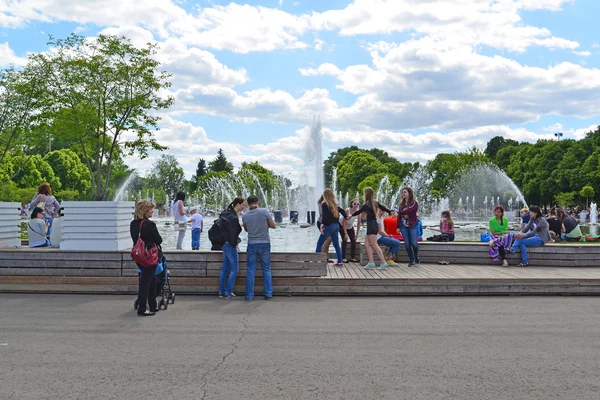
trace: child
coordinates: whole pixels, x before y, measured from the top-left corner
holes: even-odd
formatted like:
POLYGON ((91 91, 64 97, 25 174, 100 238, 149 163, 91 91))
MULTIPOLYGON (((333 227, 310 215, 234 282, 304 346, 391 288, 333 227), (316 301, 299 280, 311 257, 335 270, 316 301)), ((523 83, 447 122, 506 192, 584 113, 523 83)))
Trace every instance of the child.
POLYGON ((444 211, 441 213, 440 228, 440 232, 448 237, 448 239, 451 243, 455 239, 454 224, 451 218, 451 215, 449 211, 444 211))
POLYGON ((200 250, 200 235, 203 229, 203 219, 202 215, 198 213, 196 209, 192 209, 191 212, 191 220, 190 220, 192 232, 192 237, 191 241, 192 245, 192 250, 200 250))

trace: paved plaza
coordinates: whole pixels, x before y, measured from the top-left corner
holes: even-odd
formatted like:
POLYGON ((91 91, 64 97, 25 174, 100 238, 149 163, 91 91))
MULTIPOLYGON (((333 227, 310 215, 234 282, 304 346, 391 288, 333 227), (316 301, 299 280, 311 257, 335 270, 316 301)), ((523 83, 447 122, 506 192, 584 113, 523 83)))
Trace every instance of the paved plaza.
POLYGON ((48 399, 440 399, 600 399, 600 299, 591 297, 406 297, 398 298, 296 297, 246 303, 199 296, 178 297, 176 303, 154 317, 138 318, 132 308, 133 296, 0 294, 0 400, 48 399))

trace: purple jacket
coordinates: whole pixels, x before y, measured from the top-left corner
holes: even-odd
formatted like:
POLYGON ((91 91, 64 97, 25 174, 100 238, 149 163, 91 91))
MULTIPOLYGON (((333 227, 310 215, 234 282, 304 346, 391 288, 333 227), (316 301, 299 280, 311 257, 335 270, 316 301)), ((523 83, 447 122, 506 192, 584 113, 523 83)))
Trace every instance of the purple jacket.
POLYGON ((400 229, 402 225, 403 216, 408 216, 408 226, 418 225, 417 211, 418 213, 418 204, 416 201, 410 206, 408 206, 398 211, 398 216, 399 214, 397 226, 400 229))

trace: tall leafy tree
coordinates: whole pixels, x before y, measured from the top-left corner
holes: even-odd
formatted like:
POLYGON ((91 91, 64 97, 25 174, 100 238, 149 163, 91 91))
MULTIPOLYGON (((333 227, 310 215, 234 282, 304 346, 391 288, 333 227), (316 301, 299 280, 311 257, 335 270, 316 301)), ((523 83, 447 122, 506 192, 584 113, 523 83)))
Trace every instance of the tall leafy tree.
POLYGON ((192 178, 191 185, 193 189, 193 190, 197 190, 201 181, 201 178, 208 172, 207 169, 206 161, 205 160, 201 158, 198 163, 197 165, 196 172, 192 178))
POLYGON ((233 165, 227 159, 222 149, 219 149, 217 155, 215 159, 209 162, 209 168, 211 172, 233 172, 233 165))
POLYGON ((50 164, 56 176, 60 179, 63 190, 73 190, 80 194, 86 194, 91 187, 91 177, 88 169, 81 161, 77 154, 72 149, 61 149, 46 154, 44 160, 50 164))
POLYGON ((179 165, 177 159, 172 155, 165 155, 163 154, 154 164, 146 180, 147 184, 152 188, 157 189, 164 189, 169 198, 173 199, 178 191, 184 191, 184 170, 179 165))
POLYGON ((110 182, 113 162, 124 154, 145 158, 150 150, 165 150, 156 140, 154 133, 158 128, 159 118, 156 111, 167 109, 173 103, 173 97, 163 95, 166 88, 170 87, 169 73, 157 71, 161 64, 155 58, 157 47, 151 43, 141 48, 135 47, 128 38, 105 35, 101 35, 92 40, 74 34, 63 40, 50 39, 49 45, 54 47, 54 51, 35 54, 32 59, 37 69, 49 77, 51 84, 47 86, 49 95, 52 100, 52 109, 48 114, 78 148, 90 172, 93 195, 96 200, 105 199, 110 182))
POLYGON ((14 177, 28 164, 30 157, 34 154, 29 151, 47 140, 43 128, 44 114, 48 107, 48 96, 47 85, 49 80, 47 75, 35 68, 35 64, 30 61, 24 68, 17 70, 12 67, 0 71, 0 165, 7 164, 12 155, 27 154, 26 158, 12 159, 10 174, 0 176, 0 189, 14 177), (20 164, 13 163, 20 160, 20 164))

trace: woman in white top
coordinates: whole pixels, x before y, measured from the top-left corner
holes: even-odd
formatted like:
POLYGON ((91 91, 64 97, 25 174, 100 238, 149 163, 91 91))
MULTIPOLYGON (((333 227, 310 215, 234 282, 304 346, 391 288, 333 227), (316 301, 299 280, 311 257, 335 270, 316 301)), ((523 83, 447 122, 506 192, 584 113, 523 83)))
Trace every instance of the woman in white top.
POLYGON ((188 220, 185 213, 185 209, 183 204, 186 196, 184 192, 178 192, 175 199, 172 204, 172 212, 174 219, 174 224, 175 228, 178 232, 178 236, 177 245, 176 249, 182 250, 183 241, 186 233, 187 225, 188 220))
MULTIPOLYGON (((348 239, 350 240, 350 244, 351 248, 350 253, 350 262, 358 262, 356 255, 356 245, 361 224, 361 215, 352 217, 344 222, 347 235, 344 236, 343 241, 343 247, 342 247, 344 255, 346 254, 346 250, 348 239), (356 225, 356 232, 354 226, 356 221, 358 221, 356 225)), ((360 208, 360 204, 358 199, 353 199, 350 203, 350 207, 346 211, 346 215, 351 215, 355 212, 360 208)))

